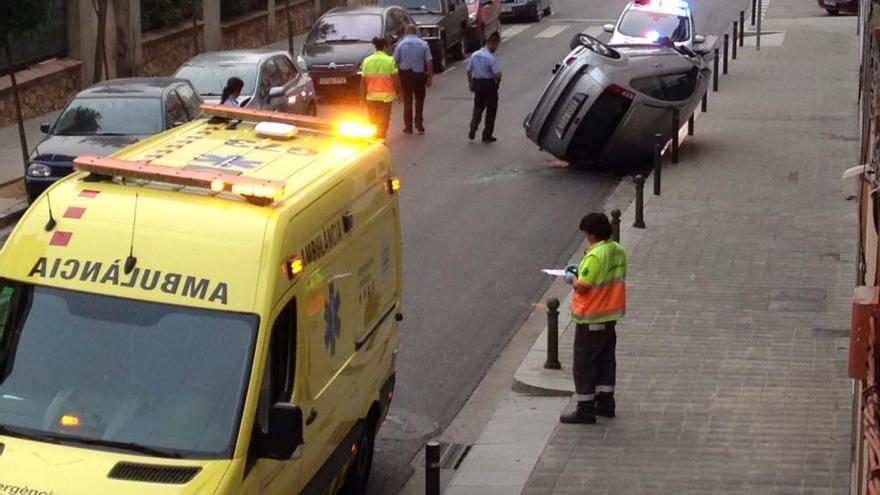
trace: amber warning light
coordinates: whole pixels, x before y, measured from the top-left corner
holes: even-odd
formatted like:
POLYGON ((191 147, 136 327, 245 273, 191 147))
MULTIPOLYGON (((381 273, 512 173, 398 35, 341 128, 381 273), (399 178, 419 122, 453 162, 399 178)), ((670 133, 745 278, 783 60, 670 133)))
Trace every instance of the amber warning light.
POLYGON ((80 417, 74 414, 70 413, 66 413, 60 417, 59 422, 61 426, 69 428, 76 428, 81 426, 81 421, 80 417))

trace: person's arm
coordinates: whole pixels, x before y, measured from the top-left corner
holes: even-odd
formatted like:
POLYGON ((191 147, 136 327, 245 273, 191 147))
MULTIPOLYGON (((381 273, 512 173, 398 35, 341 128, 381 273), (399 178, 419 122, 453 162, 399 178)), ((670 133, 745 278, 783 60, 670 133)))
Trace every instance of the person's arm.
POLYGON ((433 64, 431 51, 429 46, 425 42, 424 48, 425 66, 426 76, 427 74, 426 83, 427 86, 431 86, 433 78, 433 64))
POLYGON ((586 260, 578 266, 578 272, 571 282, 573 290, 580 294, 584 294, 590 291, 595 282, 595 278, 599 271, 598 260, 593 256, 587 256, 586 260))
POLYGON ((496 58, 494 58, 492 64, 492 69, 496 83, 496 87, 500 87, 502 77, 502 73, 501 69, 500 64, 496 58))
POLYGON ((402 94, 402 87, 399 76, 399 73, 396 60, 393 63, 393 68, 392 77, 394 82, 395 92, 395 99, 401 98, 402 94))
POLYGON ((468 60, 466 73, 468 82, 469 90, 474 93, 474 82, 472 73, 473 63, 473 55, 470 56, 472 57, 468 60))

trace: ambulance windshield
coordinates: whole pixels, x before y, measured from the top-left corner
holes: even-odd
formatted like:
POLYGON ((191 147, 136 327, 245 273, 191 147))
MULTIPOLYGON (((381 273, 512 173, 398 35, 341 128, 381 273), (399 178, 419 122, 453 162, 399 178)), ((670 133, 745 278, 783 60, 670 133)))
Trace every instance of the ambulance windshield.
POLYGON ((230 458, 234 448, 258 322, 257 315, 215 311, 133 300, 16 283, 0 282, 0 433, 73 445, 84 445, 170 457, 195 458, 230 458))

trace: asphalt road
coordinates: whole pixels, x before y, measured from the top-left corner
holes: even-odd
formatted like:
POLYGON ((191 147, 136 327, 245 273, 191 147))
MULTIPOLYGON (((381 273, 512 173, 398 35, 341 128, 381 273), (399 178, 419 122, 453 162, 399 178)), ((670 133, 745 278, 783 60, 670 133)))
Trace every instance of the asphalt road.
MULTIPOLYGON (((621 178, 605 173, 575 171, 540 151, 524 137, 522 123, 549 79, 551 69, 568 51, 569 42, 575 33, 599 34, 602 24, 616 19, 627 0, 553 0, 553 15, 538 23, 510 23, 503 25, 499 54, 504 75, 496 131, 497 143, 489 145, 466 140, 471 104, 463 62, 457 62, 435 79, 426 104, 426 136, 402 135, 402 107, 395 107, 388 143, 403 186, 400 196, 404 237, 404 313, 396 395, 390 412, 377 441, 370 494, 396 494, 411 473, 410 460, 427 439, 444 430, 464 404, 489 367, 551 282, 539 269, 562 266, 582 239, 576 227, 581 215, 600 207, 621 178)), ((749 0, 691 0, 699 34, 720 35, 749 0)), ((325 115, 347 110, 330 104, 320 112, 325 115)))

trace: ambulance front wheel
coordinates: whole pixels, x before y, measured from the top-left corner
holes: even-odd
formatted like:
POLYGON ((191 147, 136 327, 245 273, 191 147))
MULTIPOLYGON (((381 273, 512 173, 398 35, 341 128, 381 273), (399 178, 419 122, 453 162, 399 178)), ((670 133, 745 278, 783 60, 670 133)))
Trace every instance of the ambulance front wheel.
POLYGON ((350 467, 344 484, 340 492, 341 495, 362 495, 366 494, 370 474, 372 466, 376 428, 375 420, 371 419, 366 425, 358 444, 356 455, 350 467))

